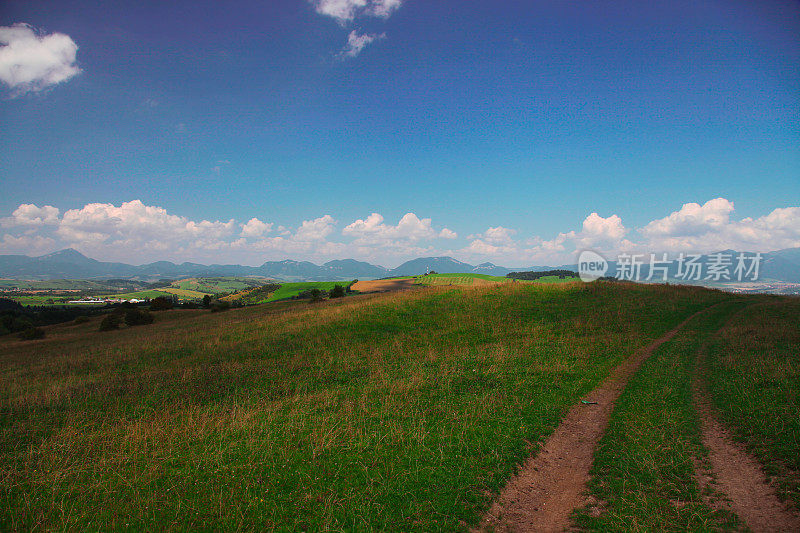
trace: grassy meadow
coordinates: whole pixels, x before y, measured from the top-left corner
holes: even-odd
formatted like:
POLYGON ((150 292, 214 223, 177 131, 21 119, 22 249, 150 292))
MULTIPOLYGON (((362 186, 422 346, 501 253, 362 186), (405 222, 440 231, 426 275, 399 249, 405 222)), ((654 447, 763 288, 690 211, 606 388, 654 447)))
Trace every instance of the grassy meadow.
POLYGON ((401 293, 359 296, 318 304, 292 300, 215 314, 193 310, 160 312, 153 325, 100 333, 96 323, 50 327, 46 339, 25 343, 5 337, 0 345, 0 374, 2 382, 0 529, 193 529, 243 528, 302 530, 332 529, 459 530, 476 523, 492 497, 518 465, 552 431, 565 411, 631 352, 663 334, 693 312, 731 296, 701 289, 608 284, 508 284, 464 288, 436 287, 401 293))
POLYGON ((778 487, 780 496, 792 502, 800 510, 800 298, 764 298, 762 303, 751 305, 734 314, 709 344, 703 359, 702 375, 712 402, 720 418, 761 462, 778 487))
MULTIPOLYGON (((465 273, 444 273, 442 274, 430 274, 416 277, 416 283, 427 286, 456 285, 476 285, 490 283, 510 283, 515 281, 510 278, 483 274, 465 273)), ((517 283, 573 283, 577 280, 574 278, 562 278, 555 276, 544 276, 535 280, 516 280, 517 283)))
POLYGON ((797 407, 798 301, 786 298, 745 297, 693 287, 573 282, 431 286, 403 292, 353 296, 317 303, 291 299, 214 314, 199 309, 157 312, 155 324, 99 333, 97 317, 86 323, 50 326, 44 340, 24 342, 10 336, 0 340, 0 529, 216 530, 221 529, 462 531, 475 525, 506 480, 555 428, 566 411, 631 353, 667 332, 695 312, 703 310, 644 363, 620 397, 595 457, 591 490, 598 504, 575 514, 581 528, 597 531, 621 529, 709 530, 740 527, 734 516, 705 507, 694 479, 693 459, 704 456, 691 389, 698 372, 707 381, 716 407, 778 478, 788 499, 797 495, 797 407))

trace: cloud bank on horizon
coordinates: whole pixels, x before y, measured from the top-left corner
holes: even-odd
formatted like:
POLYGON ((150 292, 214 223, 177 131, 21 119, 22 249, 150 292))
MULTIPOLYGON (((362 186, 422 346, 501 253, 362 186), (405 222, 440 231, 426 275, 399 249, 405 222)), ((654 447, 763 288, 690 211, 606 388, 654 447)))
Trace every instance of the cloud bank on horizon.
POLYGON ((704 253, 729 249, 752 252, 763 252, 800 246, 800 207, 778 208, 758 218, 734 219, 734 202, 718 197, 701 204, 687 203, 665 217, 653 220, 640 228, 628 228, 617 214, 605 217, 593 212, 584 219, 579 229, 563 232, 549 239, 538 236, 525 236, 522 230, 496 226, 478 234, 466 235, 463 246, 454 246, 459 233, 447 227, 435 226, 430 218, 421 218, 414 213, 407 213, 395 224, 387 223, 382 215, 375 213, 344 225, 329 214, 303 221, 298 227, 290 228, 253 217, 244 222, 195 220, 134 200, 119 205, 94 203, 62 212, 58 207, 22 204, 9 215, 0 219, 3 234, 0 240, 0 254, 40 255, 70 246, 95 258, 133 263, 161 260, 259 264, 264 261, 289 258, 319 261, 340 258, 354 258, 393 266, 409 258, 425 255, 450 255, 465 261, 489 261, 512 266, 530 266, 536 264, 563 264, 573 261, 577 251, 591 249, 610 255, 622 252, 671 252, 704 253))

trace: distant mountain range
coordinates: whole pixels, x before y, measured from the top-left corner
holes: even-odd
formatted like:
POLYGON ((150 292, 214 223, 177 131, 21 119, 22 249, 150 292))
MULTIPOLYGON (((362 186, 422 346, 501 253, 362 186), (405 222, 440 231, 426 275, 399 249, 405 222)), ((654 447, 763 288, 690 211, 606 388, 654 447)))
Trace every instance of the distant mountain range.
MULTIPOLYGON (((576 270, 578 265, 538 266, 512 269, 487 262, 474 266, 449 257, 427 257, 410 260, 395 268, 391 269, 352 259, 335 260, 319 265, 306 261, 283 260, 266 262, 260 266, 226 265, 217 264, 207 265, 186 262, 178 264, 167 261, 160 261, 137 266, 122 263, 104 262, 89 258, 73 249, 68 249, 37 257, 18 255, 0 255, 0 277, 15 279, 91 279, 126 278, 146 280, 173 279, 189 277, 260 276, 287 281, 302 281, 372 279, 386 277, 425 274, 428 270, 443 273, 478 273, 499 276, 503 276, 513 271, 542 271, 556 268, 576 270)), ((800 283, 800 247, 762 254, 761 279, 800 283)), ((678 265, 673 263, 670 267, 670 277, 674 277, 678 265)), ((610 276, 616 272, 616 265, 611 263, 610 276)), ((700 262, 709 263, 709 256, 703 256, 700 262)), ((737 254, 733 250, 724 253, 737 254)))

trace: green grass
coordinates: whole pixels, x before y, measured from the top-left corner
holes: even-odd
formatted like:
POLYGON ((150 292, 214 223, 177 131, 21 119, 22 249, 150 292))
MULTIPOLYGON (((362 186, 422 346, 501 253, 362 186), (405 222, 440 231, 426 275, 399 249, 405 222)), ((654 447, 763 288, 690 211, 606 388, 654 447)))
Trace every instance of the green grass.
POLYGON ((764 303, 746 308, 731 319, 710 345, 704 360, 703 377, 719 417, 762 463, 767 473, 775 479, 780 495, 794 504, 795 508, 800 509, 800 399, 800 300, 771 298, 764 303))
POLYGON ((593 388, 626 356, 664 333, 694 311, 732 296, 701 289, 620 284, 510 284, 447 288, 346 298, 317 304, 294 300, 212 314, 202 310, 159 312, 154 325, 100 333, 95 318, 88 324, 49 328, 44 341, 0 340, 0 530, 50 529, 213 530, 221 529, 455 531, 477 523, 492 496, 578 399, 593 388))
POLYGON ((693 381, 697 354, 732 314, 742 307, 742 302, 733 300, 706 311, 694 318, 670 341, 662 345, 641 367, 618 399, 606 433, 599 443, 592 472, 591 493, 601 505, 577 513, 577 521, 584 529, 592 531, 671 531, 722 530, 734 527, 736 519, 727 513, 712 510, 703 503, 699 486, 694 477, 694 459, 704 457, 705 452, 700 440, 699 421, 693 401, 693 381))

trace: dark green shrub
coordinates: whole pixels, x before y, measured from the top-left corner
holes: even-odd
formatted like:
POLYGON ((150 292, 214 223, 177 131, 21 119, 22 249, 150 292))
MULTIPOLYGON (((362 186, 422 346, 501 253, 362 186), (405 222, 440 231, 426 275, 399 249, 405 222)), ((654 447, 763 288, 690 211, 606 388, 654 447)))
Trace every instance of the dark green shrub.
POLYGON ((207 294, 205 295, 204 295, 202 300, 202 304, 204 308, 209 308, 211 303, 211 296, 207 294))
POLYGON ((34 340, 44 338, 45 332, 42 328, 32 327, 22 331, 18 335, 20 339, 25 340, 34 340))
POLYGON ((135 308, 126 310, 124 317, 124 322, 129 326, 133 326, 151 324, 153 321, 153 316, 149 311, 141 309, 135 308))
POLYGON ((329 295, 330 298, 339 298, 345 296, 345 288, 342 286, 337 284, 330 290, 329 295))
POLYGON ((89 322, 90 318, 88 316, 82 315, 83 316, 79 316, 74 319, 74 324, 83 324, 89 322))
POLYGON ((317 302, 322 301, 325 297, 326 293, 324 290, 317 288, 312 288, 309 292, 309 296, 312 302, 317 302))
POLYGON ((119 329, 121 321, 121 315, 114 313, 105 316, 101 322, 99 327, 99 331, 107 331, 119 329))
POLYGON ((153 311, 171 310, 174 306, 172 299, 166 297, 160 296, 150 301, 150 310, 153 311))
POLYGON ((221 300, 215 300, 210 306, 211 312, 220 312, 228 310, 231 306, 229 302, 221 300))

